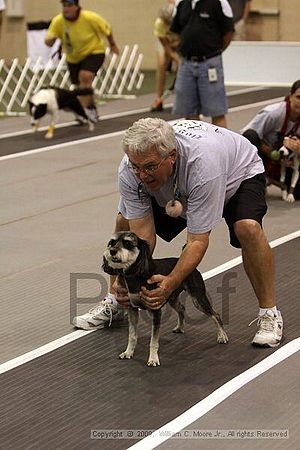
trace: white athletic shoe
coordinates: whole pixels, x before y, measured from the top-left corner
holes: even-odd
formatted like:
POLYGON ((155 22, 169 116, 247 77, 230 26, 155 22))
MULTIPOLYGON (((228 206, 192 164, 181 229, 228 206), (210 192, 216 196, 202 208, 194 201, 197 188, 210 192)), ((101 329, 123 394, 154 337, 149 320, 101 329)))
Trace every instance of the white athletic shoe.
POLYGON ((252 342, 253 346, 254 345, 269 347, 275 347, 279 345, 282 339, 283 331, 283 320, 280 311, 277 311, 277 315, 274 314, 272 310, 267 310, 263 315, 259 316, 250 323, 249 326, 256 321, 258 329, 256 333, 252 342))
POLYGON ((86 330, 98 329, 103 328, 106 326, 110 326, 113 320, 124 320, 124 312, 123 308, 115 304, 109 297, 105 297, 100 303, 91 309, 86 314, 79 316, 74 317, 72 322, 75 327, 86 330))

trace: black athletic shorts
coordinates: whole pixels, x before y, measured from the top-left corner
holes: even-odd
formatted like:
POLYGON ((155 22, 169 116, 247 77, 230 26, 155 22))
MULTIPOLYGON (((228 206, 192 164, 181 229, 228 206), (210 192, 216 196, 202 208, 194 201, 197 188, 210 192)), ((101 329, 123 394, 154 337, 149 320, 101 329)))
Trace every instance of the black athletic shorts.
MULTIPOLYGON (((262 226, 262 220, 267 210, 265 195, 266 181, 264 172, 244 181, 243 181, 237 191, 225 206, 223 212, 223 216, 229 229, 230 239, 230 244, 234 247, 241 248, 240 243, 234 232, 233 226, 238 220, 247 219, 252 219, 256 221, 262 226)), ((174 218, 167 215, 164 207, 160 207, 152 196, 152 207, 155 226, 157 235, 167 242, 172 240, 182 231, 186 228, 187 224, 186 220, 180 217, 174 218)))
POLYGON ((72 84, 78 85, 79 83, 78 77, 81 70, 83 70, 91 72, 95 74, 97 73, 99 69, 102 65, 105 59, 105 55, 104 53, 101 53, 97 54, 93 54, 88 56, 84 59, 78 63, 74 64, 75 63, 68 63, 68 69, 69 71, 72 84))
POLYGON ((253 177, 242 182, 236 193, 231 198, 224 208, 223 212, 223 216, 229 229, 230 239, 230 244, 234 247, 241 248, 240 242, 235 234, 233 227, 234 223, 239 220, 248 219, 256 220, 262 227, 262 220, 267 210, 267 206, 265 197, 266 183, 265 173, 261 173, 253 177))

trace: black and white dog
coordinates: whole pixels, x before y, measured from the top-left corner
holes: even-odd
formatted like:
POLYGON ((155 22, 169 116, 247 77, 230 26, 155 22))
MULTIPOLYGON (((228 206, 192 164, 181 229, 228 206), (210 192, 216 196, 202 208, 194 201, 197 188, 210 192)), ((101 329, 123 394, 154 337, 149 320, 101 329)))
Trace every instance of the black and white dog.
POLYGON ((53 137, 55 125, 57 123, 59 110, 64 110, 73 112, 79 121, 88 123, 89 130, 93 132, 94 125, 97 121, 97 113, 95 107, 88 108, 84 109, 78 97, 81 96, 89 96, 93 95, 93 89, 90 88, 69 90, 58 88, 42 88, 31 97, 29 101, 29 107, 31 118, 31 124, 37 132, 40 119, 48 113, 51 117, 51 121, 45 136, 46 139, 50 139, 53 137))
MULTIPOLYGON (((118 282, 122 285, 127 288, 131 305, 128 312, 129 324, 129 333, 128 344, 126 350, 118 356, 122 359, 128 359, 132 358, 137 342, 137 329, 139 312, 139 308, 146 309, 144 303, 139 294, 142 286, 149 286, 146 281, 154 274, 168 275, 176 265, 178 258, 153 259, 147 242, 141 239, 133 232, 125 231, 116 233, 112 236, 103 254, 103 263, 102 267, 105 272, 111 275, 118 275, 118 282)), ((217 328, 217 343, 228 343, 228 338, 219 315, 212 307, 207 297, 203 279, 199 271, 195 269, 176 290, 169 297, 168 301, 178 314, 178 322, 172 332, 179 333, 184 333, 184 318, 185 308, 183 304, 179 301, 178 296, 182 291, 186 291, 191 297, 196 308, 202 311, 213 320, 217 328)), ((149 366, 160 366, 158 354, 159 342, 159 332, 161 317, 161 309, 158 310, 151 310, 153 317, 152 333, 150 344, 150 352, 147 364, 149 366)))
POLYGON ((280 170, 280 182, 282 199, 287 202, 291 203, 295 202, 294 193, 295 188, 299 179, 299 174, 300 158, 297 154, 293 152, 283 145, 279 150, 281 156, 280 165, 281 165, 280 170), (292 172, 292 176, 289 192, 285 181, 286 175, 286 165, 287 161, 291 163, 292 172))

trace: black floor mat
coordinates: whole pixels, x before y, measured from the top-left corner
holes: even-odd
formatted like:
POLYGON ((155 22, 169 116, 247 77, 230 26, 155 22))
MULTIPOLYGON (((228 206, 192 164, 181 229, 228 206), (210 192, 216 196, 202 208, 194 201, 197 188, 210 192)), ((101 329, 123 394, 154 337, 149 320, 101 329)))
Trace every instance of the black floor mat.
MULTIPOLYGON (((157 429, 182 413, 234 377, 257 363, 277 349, 257 348, 250 345, 256 326, 248 327, 249 322, 257 315, 257 306, 253 292, 241 266, 238 266, 205 282, 216 309, 222 314, 230 341, 227 345, 217 344, 215 327, 211 321, 204 318, 189 302, 187 306, 186 335, 175 335, 171 331, 177 319, 167 306, 165 311, 160 341, 160 351, 161 367, 150 368, 145 365, 148 354, 150 323, 147 313, 142 313, 139 325, 139 340, 134 360, 118 360, 118 354, 125 349, 127 338, 127 327, 100 330, 1 375, 0 382, 0 400, 1 404, 0 425, 1 447, 14 450, 37 449, 125 449, 136 441, 123 439, 105 440, 90 440, 91 430, 142 430, 157 429)), ((285 344, 299 336, 300 241, 300 237, 274 249, 277 263, 276 286, 279 306, 285 320, 285 344)))

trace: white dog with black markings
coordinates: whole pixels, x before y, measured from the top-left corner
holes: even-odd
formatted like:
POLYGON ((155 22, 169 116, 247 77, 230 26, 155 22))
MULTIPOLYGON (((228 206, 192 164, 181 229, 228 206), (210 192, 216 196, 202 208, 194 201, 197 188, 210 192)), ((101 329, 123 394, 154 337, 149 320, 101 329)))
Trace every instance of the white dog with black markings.
POLYGON ((36 92, 29 100, 29 109, 31 117, 31 124, 34 128, 34 131, 37 131, 39 127, 40 119, 48 113, 51 117, 51 121, 46 134, 44 138, 49 139, 53 138, 55 126, 58 120, 59 110, 64 110, 73 112, 79 121, 87 123, 90 131, 94 131, 94 123, 98 121, 96 108, 92 106, 89 108, 84 108, 81 103, 79 97, 82 96, 89 96, 93 95, 93 89, 88 88, 69 90, 58 88, 53 88, 43 88, 36 92))
POLYGON ((294 192, 295 188, 298 182, 299 178, 300 157, 294 152, 287 147, 288 140, 285 139, 284 144, 279 150, 281 156, 280 165, 281 165, 280 172, 280 182, 282 197, 283 200, 289 203, 295 203, 294 192), (292 175, 289 191, 285 181, 286 177, 286 169, 287 165, 292 168, 292 175))
MULTIPOLYGON (((125 231, 116 233, 112 236, 104 252, 102 269, 107 273, 111 275, 117 275, 119 283, 127 288, 131 306, 130 305, 128 313, 129 323, 129 331, 128 344, 126 350, 118 356, 122 359, 128 359, 132 358, 137 342, 137 329, 139 312, 139 308, 146 309, 145 305, 139 294, 142 286, 147 286, 147 281, 152 275, 157 274, 168 275, 176 265, 178 258, 153 259, 147 242, 141 239, 133 232, 125 231)), ((207 297, 203 279, 199 271, 195 269, 171 295, 168 301, 178 314, 178 322, 172 332, 179 333, 184 333, 184 325, 185 307, 179 300, 179 295, 182 291, 186 291, 191 297, 196 308, 202 311, 213 320, 217 328, 217 343, 228 343, 228 338, 219 315, 212 307, 207 297)), ((152 333, 150 343, 150 352, 147 364, 149 366, 159 366, 160 364, 158 353, 159 345, 159 332, 161 317, 161 309, 157 310, 151 310, 153 317, 152 333)))

